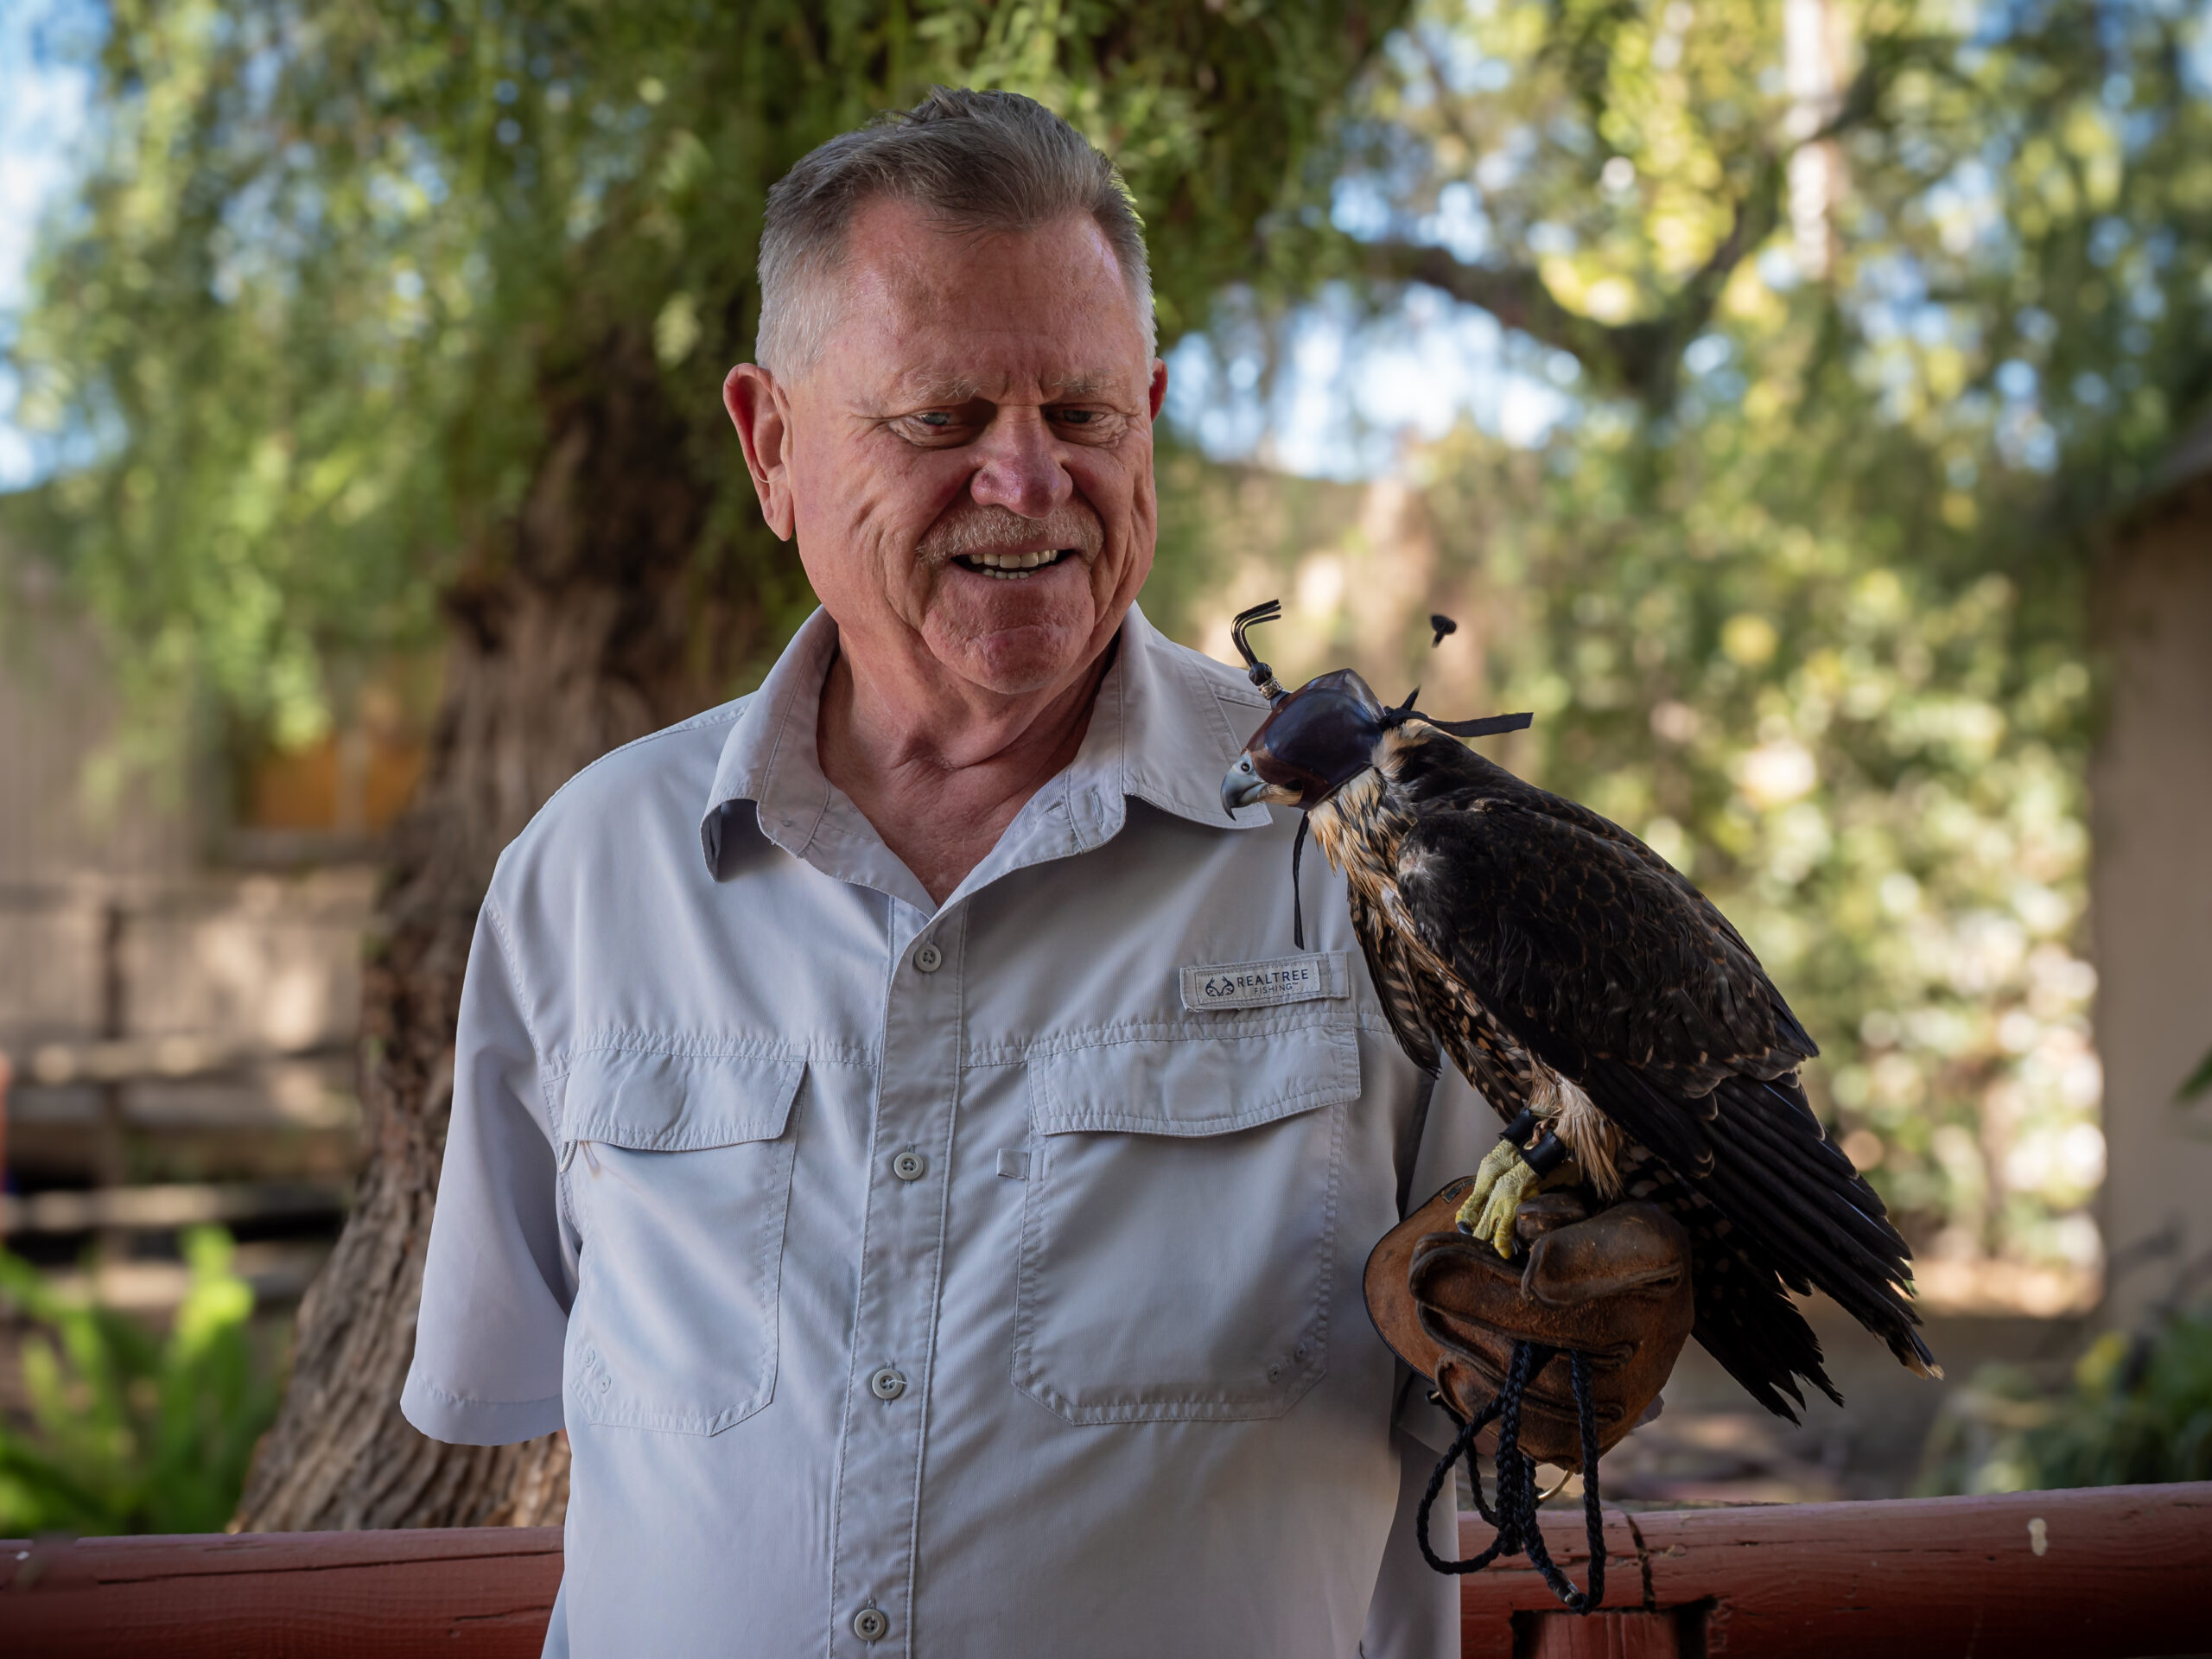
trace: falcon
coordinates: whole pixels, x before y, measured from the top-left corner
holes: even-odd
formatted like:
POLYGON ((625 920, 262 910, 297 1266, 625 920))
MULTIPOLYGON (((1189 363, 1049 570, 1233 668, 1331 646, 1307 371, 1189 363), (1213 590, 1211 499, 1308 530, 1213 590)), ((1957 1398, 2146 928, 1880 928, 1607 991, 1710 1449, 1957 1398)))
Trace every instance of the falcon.
POLYGON ((1351 921, 1392 1029, 1408 1055, 1433 1076, 1446 1056, 1508 1124, 1459 1212, 1459 1224, 1510 1255, 1519 1205, 1541 1189, 1572 1185, 1599 1205, 1648 1200, 1669 1210, 1691 1236, 1695 1337, 1762 1406, 1794 1421, 1807 1382, 1840 1404, 1815 1334, 1787 1293, 1825 1292, 1918 1375, 1940 1376, 1910 1301, 1910 1252, 1874 1192, 1811 1111, 1799 1071, 1819 1051, 1738 932, 1698 889, 1632 834, 1582 805, 1528 784, 1458 740, 1529 724, 1528 715, 1452 723, 1382 703, 1356 672, 1338 670, 1287 693, 1252 650, 1245 630, 1281 613, 1273 601, 1237 617, 1233 638, 1272 710, 1222 782, 1226 809, 1263 804, 1299 809, 1319 849, 1347 879, 1351 921))

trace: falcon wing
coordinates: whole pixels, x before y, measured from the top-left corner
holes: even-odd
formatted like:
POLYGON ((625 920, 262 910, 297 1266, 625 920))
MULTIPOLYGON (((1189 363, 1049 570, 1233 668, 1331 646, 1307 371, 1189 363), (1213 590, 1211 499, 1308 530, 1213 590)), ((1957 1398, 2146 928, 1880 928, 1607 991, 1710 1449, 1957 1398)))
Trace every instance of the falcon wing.
POLYGON ((1618 827, 1499 773, 1513 788, 1426 800, 1399 848, 1399 891, 1420 937, 1524 1047, 1581 1087, 1603 1113, 1746 1236, 1744 1245, 1791 1287, 1818 1286, 1918 1370, 1931 1363, 1900 1286, 1910 1281, 1909 1255, 1875 1194, 1821 1130, 1795 1076, 1814 1046, 1740 937, 1695 890, 1618 827))

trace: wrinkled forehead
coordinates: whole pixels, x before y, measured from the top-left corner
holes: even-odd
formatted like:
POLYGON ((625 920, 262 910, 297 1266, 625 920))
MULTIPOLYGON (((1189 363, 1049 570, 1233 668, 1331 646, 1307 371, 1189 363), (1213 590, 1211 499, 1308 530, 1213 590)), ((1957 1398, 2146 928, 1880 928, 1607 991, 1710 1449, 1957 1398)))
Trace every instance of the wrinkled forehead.
POLYGON ((973 369, 950 370, 934 365, 915 364, 899 368, 891 377, 890 386, 903 399, 918 404, 954 404, 977 399, 1003 401, 1018 390, 1036 390, 1051 397, 1070 400, 1109 396, 1122 386, 1125 377, 1103 368, 1058 367, 1041 364, 1029 375, 1019 375, 1011 365, 999 365, 995 372, 985 374, 973 369))
POLYGON ((905 204, 887 201, 861 211, 849 230, 838 281, 842 291, 831 346, 882 386, 917 401, 950 404, 971 399, 1109 397, 1145 385, 1150 376, 1137 305, 1102 231, 1088 217, 1074 216, 1028 231, 965 232, 940 230, 905 204))

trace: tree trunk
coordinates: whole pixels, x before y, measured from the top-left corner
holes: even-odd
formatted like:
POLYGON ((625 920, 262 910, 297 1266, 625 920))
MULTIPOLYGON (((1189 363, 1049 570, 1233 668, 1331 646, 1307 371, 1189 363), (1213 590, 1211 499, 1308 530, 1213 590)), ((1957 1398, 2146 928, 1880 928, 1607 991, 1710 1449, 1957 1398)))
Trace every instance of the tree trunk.
POLYGON ((234 1525, 248 1531, 557 1523, 566 1509, 569 1459, 556 1437, 503 1447, 454 1446, 427 1440, 404 1421, 397 1405, 409 1363, 452 1089, 456 1010, 475 918, 499 852, 569 776, 611 748, 710 704, 757 645, 763 607, 737 594, 740 562, 726 558, 703 576, 699 557, 710 492, 692 474, 693 423, 671 406, 645 342, 618 334, 548 404, 548 436, 538 472, 518 517, 447 601, 453 627, 442 709, 420 798, 397 836, 365 969, 359 1066, 367 1158, 356 1202, 334 1254, 302 1303, 289 1392, 255 1458, 234 1525))

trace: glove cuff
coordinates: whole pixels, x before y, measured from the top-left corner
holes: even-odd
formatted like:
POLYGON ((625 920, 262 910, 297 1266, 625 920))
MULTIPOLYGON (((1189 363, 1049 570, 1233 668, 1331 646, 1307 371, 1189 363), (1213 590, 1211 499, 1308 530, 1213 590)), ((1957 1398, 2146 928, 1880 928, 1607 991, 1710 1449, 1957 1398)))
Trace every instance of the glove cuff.
POLYGON ((1524 1207, 1522 1220, 1565 1222, 1536 1237, 1525 1261, 1508 1262, 1484 1243, 1459 1235, 1452 1220, 1471 1183, 1453 1182, 1379 1242, 1366 1267, 1365 1288, 1370 1313, 1387 1345, 1435 1385, 1446 1408, 1467 1421, 1498 1395, 1517 1341, 1537 1343, 1553 1355, 1529 1381, 1522 1411, 1522 1446, 1532 1457, 1571 1466, 1580 1462, 1580 1424, 1572 1394, 1570 1352, 1587 1355, 1595 1389, 1595 1425, 1602 1450, 1611 1448, 1636 1425, 1665 1382, 1694 1323, 1688 1238, 1671 1216, 1648 1203, 1619 1205, 1587 1218, 1567 1220, 1578 1211, 1563 1192, 1524 1207))

